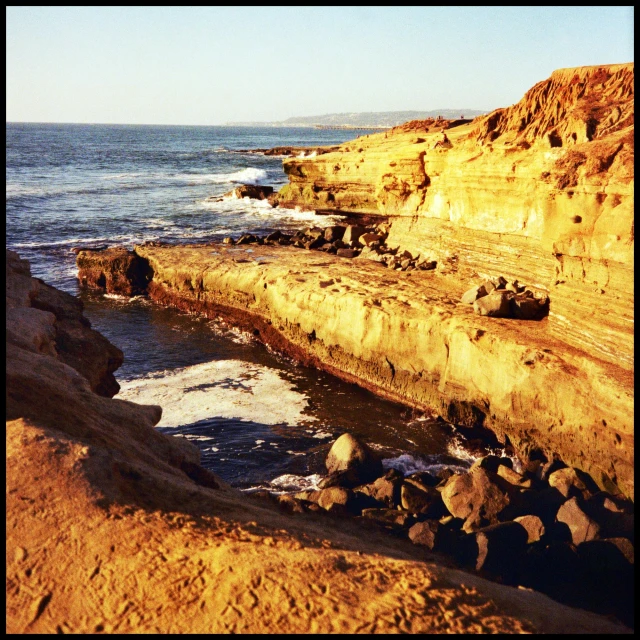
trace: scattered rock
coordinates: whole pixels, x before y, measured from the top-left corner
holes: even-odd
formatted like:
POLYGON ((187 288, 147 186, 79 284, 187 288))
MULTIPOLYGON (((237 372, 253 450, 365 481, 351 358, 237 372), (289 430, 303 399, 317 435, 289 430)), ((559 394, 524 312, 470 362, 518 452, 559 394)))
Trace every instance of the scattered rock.
POLYGON ((243 184, 237 187, 224 195, 224 197, 231 197, 241 199, 245 197, 261 200, 267 199, 274 191, 273 187, 267 186, 243 184))
POLYGON ((587 541, 596 539, 599 535, 600 527, 597 522, 588 516, 579 504, 577 498, 573 497, 565 502, 558 511, 557 516, 557 521, 566 525, 569 529, 573 544, 578 545, 587 541))
POLYGON ((428 520, 419 522, 410 527, 408 534, 409 539, 416 545, 424 546, 431 550, 435 547, 439 529, 441 525, 437 520, 428 520))
POLYGON ((351 434, 345 433, 334 442, 328 454, 326 461, 326 466, 329 473, 351 470, 357 473, 361 483, 367 483, 381 476, 383 472, 381 460, 369 447, 351 434))
POLYGON ((496 292, 480 298, 473 303, 475 313, 484 316, 500 318, 508 318, 511 314, 511 306, 510 301, 511 293, 506 291, 498 292, 496 289, 496 292))
POLYGON ((514 518, 514 521, 521 525, 527 532, 528 537, 527 542, 530 544, 539 541, 545 534, 545 528, 543 522, 538 516, 532 515, 527 515, 514 518))
POLYGON ((472 304, 478 299, 488 295, 484 285, 478 285, 466 291, 463 295, 461 299, 461 303, 466 304, 472 304))

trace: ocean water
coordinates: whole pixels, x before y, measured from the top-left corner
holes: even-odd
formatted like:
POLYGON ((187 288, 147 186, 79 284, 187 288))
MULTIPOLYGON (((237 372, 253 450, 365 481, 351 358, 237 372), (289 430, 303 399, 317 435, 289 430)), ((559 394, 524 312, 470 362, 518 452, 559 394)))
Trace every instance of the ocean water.
POLYGON ((163 406, 163 417, 157 428, 191 441, 202 450, 202 463, 234 485, 249 490, 262 486, 280 492, 315 486, 324 471, 324 459, 332 441, 346 431, 357 434, 383 453, 385 466, 409 471, 435 469, 444 465, 467 467, 473 459, 462 436, 453 426, 413 412, 327 374, 302 367, 222 323, 158 307, 143 297, 128 299, 79 289, 72 247, 133 246, 144 241, 207 242, 246 232, 260 233, 331 223, 331 218, 289 209, 273 209, 265 202, 248 199, 209 200, 242 183, 270 185, 277 189, 287 182, 281 158, 237 151, 286 145, 304 146, 337 144, 368 132, 301 128, 278 128, 31 124, 6 124, 6 245, 30 261, 33 275, 82 299, 91 324, 125 352, 125 364, 116 374, 122 388, 118 397, 163 406))

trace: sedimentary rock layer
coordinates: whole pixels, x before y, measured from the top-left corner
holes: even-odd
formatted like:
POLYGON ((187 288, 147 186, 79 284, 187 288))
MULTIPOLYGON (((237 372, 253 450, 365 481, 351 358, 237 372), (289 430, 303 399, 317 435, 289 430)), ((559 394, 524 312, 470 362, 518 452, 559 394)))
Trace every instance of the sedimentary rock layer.
POLYGON ((90 321, 82 315, 83 304, 77 298, 58 290, 31 276, 29 264, 15 253, 7 250, 6 255, 6 343, 37 354, 49 355, 79 372, 87 379, 92 391, 107 397, 115 395, 120 388, 113 374, 123 363, 123 353, 97 332, 91 329, 90 321))
MULTIPOLYGON (((67 309, 68 297, 30 277, 27 263, 8 253, 7 300, 10 311, 7 336, 6 629, 8 633, 87 633, 362 632, 485 633, 489 632, 628 633, 628 629, 599 616, 557 604, 541 594, 510 588, 432 563, 434 558, 407 542, 359 529, 346 522, 312 516, 294 517, 270 508, 236 491, 198 464, 198 449, 182 440, 155 431, 161 408, 98 396, 92 389, 84 363, 69 366, 62 357, 67 343, 54 341, 55 313, 32 305, 42 285, 51 309, 67 309), (26 312, 19 323, 16 313, 26 312)), ((92 332, 97 347, 103 350, 107 340, 92 332)))
POLYGON ((610 490, 616 485, 627 495, 633 496, 633 380, 629 371, 574 347, 554 336, 548 319, 538 322, 479 317, 458 301, 467 285, 454 273, 447 275, 433 271, 395 272, 369 260, 351 260, 290 247, 244 246, 155 247, 146 245, 135 248, 138 255, 148 261, 154 275, 148 290, 153 299, 185 310, 224 317, 301 360, 413 406, 434 410, 455 423, 481 424, 508 438, 526 459, 534 451, 560 455, 566 463, 590 473, 601 486, 610 490))
POLYGON ((289 158, 283 164, 290 181, 275 197, 283 205, 388 216, 392 222, 388 243, 441 260, 455 256, 460 277, 501 274, 535 284, 551 296, 550 330, 562 340, 629 370, 633 369, 633 261, 634 239, 633 182, 634 68, 632 64, 560 69, 528 91, 520 102, 468 123, 427 121, 412 123, 385 133, 367 135, 342 145, 337 151, 310 158, 289 158), (441 131, 445 129, 449 141, 443 145, 441 131))

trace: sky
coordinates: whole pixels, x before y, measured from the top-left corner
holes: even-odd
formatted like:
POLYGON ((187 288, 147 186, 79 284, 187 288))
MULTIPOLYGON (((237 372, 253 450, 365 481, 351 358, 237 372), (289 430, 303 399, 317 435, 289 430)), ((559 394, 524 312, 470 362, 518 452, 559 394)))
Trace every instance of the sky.
POLYGON ((216 125, 239 121, 279 121, 289 117, 351 112, 457 109, 491 110, 516 103, 529 88, 559 68, 633 61, 633 7, 66 7, 7 7, 7 122, 29 122, 216 125))

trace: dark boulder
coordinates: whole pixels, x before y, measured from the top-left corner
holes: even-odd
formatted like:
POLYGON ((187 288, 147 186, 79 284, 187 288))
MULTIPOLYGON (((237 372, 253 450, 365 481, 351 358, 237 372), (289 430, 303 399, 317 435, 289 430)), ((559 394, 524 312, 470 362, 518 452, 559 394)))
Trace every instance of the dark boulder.
POLYGON ((468 532, 476 530, 488 524, 496 524, 499 520, 498 516, 502 514, 512 503, 517 495, 517 489, 495 474, 480 467, 472 469, 469 473, 453 476, 448 480, 441 493, 444 504, 450 513, 455 517, 465 519, 464 530, 468 532))
POLYGON ((334 226, 330 226, 325 228, 324 233, 324 237, 327 242, 333 243, 338 240, 342 240, 345 232, 346 228, 345 226, 336 225, 334 226))
POLYGON ((569 530, 573 544, 578 545, 584 542, 595 539, 599 536, 600 527, 598 523, 587 515, 579 503, 577 498, 574 497, 566 501, 559 509, 556 518, 558 522, 564 524, 569 530))
POLYGON ((526 550, 528 537, 527 532, 524 527, 515 522, 503 522, 483 528, 468 536, 463 540, 458 553, 458 557, 461 562, 480 571, 485 571, 511 581, 517 572, 519 563, 526 550))
POLYGON ((436 520, 427 520, 418 522, 411 527, 408 532, 408 537, 414 544, 426 547, 431 550, 435 548, 439 538, 438 534, 441 527, 440 523, 436 520))
POLYGON ((334 442, 326 459, 326 466, 329 473, 341 471, 353 471, 358 475, 361 485, 374 480, 384 474, 380 457, 365 444, 351 434, 345 433, 334 442))
POLYGON ((411 482, 405 481, 401 487, 401 507, 414 514, 422 514, 429 518, 440 518, 446 511, 442 499, 441 493, 435 487, 419 487, 411 482))
POLYGON ((248 197, 254 199, 263 200, 268 198, 274 191, 273 187, 267 186, 243 184, 237 187, 225 194, 225 197, 229 197, 241 199, 241 198, 248 197))

